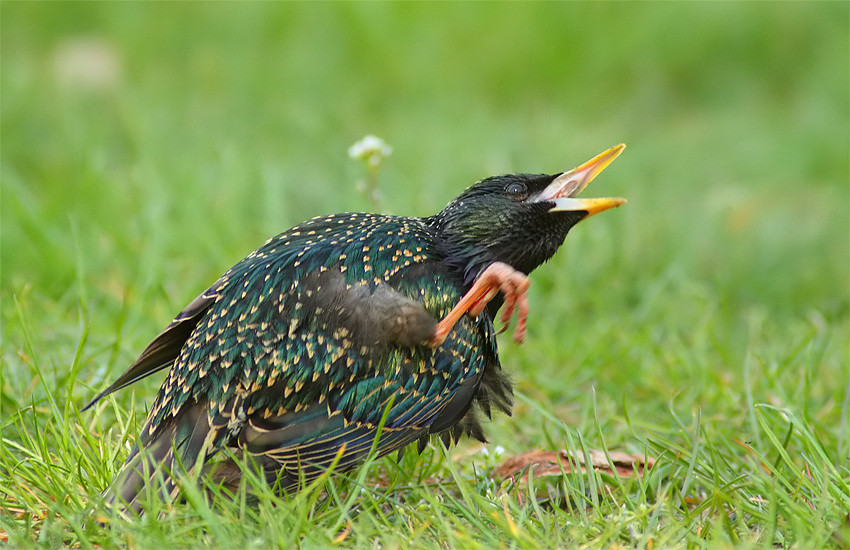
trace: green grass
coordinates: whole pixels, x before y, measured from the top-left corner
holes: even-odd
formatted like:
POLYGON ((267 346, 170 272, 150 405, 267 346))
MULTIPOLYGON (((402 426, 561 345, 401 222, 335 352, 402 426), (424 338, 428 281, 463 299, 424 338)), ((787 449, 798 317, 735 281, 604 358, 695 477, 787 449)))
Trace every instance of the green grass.
POLYGON ((850 163, 848 49, 850 9, 846 3, 542 4, 35 4, 0 3, 0 184, 0 335, 0 542, 15 547, 237 547, 526 548, 549 547, 838 548, 850 542, 850 163), (184 304, 265 239, 315 214, 371 208, 354 183, 365 175, 345 149, 366 133, 377 133, 395 148, 380 172, 381 209, 399 214, 427 216, 479 177, 507 171, 565 171, 619 141, 629 148, 584 194, 628 197, 630 204, 579 225, 556 257, 532 275, 530 332, 523 347, 501 337, 502 360, 519 392, 513 417, 498 416, 487 427, 488 439, 511 456, 533 449, 616 450, 655 456, 657 466, 636 478, 566 474, 552 484, 550 504, 517 496, 548 493, 541 479, 532 489, 493 481, 488 474, 499 461, 473 444, 380 462, 283 501, 259 486, 259 505, 218 498, 208 502, 192 482, 186 484, 187 504, 148 503, 150 512, 135 522, 112 518, 96 502, 122 462, 162 378, 142 382, 84 414, 78 409, 124 369, 184 304), (92 506, 109 528, 90 520, 92 506))

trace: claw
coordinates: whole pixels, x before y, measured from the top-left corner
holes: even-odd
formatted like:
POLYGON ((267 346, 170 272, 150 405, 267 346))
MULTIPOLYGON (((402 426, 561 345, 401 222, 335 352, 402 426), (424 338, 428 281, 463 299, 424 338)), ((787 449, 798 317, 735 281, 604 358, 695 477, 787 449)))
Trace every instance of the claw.
POLYGON ((438 325, 428 345, 434 347, 441 345, 458 320, 465 314, 475 317, 481 313, 492 299, 501 291, 504 302, 503 309, 499 319, 505 324, 496 334, 506 331, 516 310, 518 319, 513 339, 519 344, 524 340, 527 316, 529 311, 527 292, 530 283, 527 276, 502 262, 493 262, 481 273, 470 290, 438 325))

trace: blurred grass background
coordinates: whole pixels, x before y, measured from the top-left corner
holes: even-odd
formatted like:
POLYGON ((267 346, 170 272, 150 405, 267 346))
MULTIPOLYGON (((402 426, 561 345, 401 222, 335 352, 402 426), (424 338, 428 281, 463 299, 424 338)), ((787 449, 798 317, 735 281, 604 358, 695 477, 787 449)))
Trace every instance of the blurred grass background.
MULTIPOLYGON (((610 446, 642 451, 628 422, 669 433, 678 429, 675 417, 701 411, 711 439, 759 440, 754 403, 787 407, 809 423, 846 477, 850 452, 848 301, 850 282, 850 66, 847 3, 606 3, 394 4, 48 3, 3 2, 0 6, 0 125, 0 225, 0 303, 2 319, 1 416, 41 404, 73 375, 68 397, 79 407, 127 366, 182 306, 265 239, 313 215, 371 207, 355 186, 363 170, 345 154, 348 146, 368 132, 386 139, 395 149, 380 171, 383 210, 398 215, 430 215, 476 179, 501 172, 561 172, 622 141, 629 148, 583 195, 627 197, 629 204, 576 228, 557 257, 534 274, 529 338, 521 348, 504 339, 501 357, 524 395, 585 434, 599 421, 610 446)), ((516 453, 548 442, 547 421, 522 401, 512 419, 501 417, 488 427, 491 440, 516 453)), ((161 381, 157 377, 136 387, 137 402, 149 402, 161 381)), ((116 398, 129 405, 129 389, 116 398)))

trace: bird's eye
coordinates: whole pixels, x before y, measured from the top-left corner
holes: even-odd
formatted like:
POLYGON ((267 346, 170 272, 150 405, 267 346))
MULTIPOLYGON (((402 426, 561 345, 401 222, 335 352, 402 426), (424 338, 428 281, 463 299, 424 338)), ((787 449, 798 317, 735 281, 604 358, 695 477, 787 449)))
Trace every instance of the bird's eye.
POLYGON ((509 195, 516 200, 524 200, 528 195, 528 191, 526 185, 522 183, 514 182, 516 183, 511 183, 505 188, 505 192, 509 195))

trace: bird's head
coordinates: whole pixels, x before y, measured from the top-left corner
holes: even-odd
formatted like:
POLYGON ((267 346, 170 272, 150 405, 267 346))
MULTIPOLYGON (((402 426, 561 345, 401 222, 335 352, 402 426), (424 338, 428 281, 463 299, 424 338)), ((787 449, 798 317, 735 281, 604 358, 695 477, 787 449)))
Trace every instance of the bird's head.
POLYGON ((478 271, 494 261, 501 261, 527 274, 550 258, 562 244, 569 230, 580 221, 594 214, 624 204, 625 198, 576 198, 577 194, 623 151, 626 146, 621 144, 609 149, 573 170, 556 175, 520 174, 489 177, 471 186, 431 220, 447 252, 448 260, 465 270, 467 279, 477 276, 478 271))

